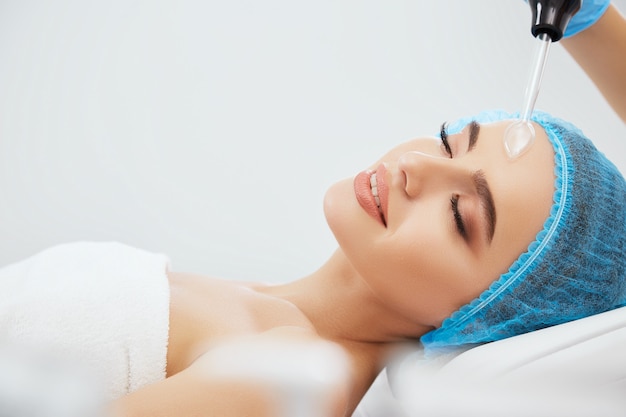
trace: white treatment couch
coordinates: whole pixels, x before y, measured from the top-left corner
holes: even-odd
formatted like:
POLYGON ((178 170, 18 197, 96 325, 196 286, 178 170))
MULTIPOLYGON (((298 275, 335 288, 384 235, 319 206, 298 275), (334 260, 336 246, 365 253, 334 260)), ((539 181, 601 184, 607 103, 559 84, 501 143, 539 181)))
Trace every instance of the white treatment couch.
POLYGON ((418 348, 398 356, 379 377, 352 417, 489 417, 493 416, 522 417, 626 417, 626 307, 619 309, 474 348, 434 363, 423 362, 423 352, 418 348))

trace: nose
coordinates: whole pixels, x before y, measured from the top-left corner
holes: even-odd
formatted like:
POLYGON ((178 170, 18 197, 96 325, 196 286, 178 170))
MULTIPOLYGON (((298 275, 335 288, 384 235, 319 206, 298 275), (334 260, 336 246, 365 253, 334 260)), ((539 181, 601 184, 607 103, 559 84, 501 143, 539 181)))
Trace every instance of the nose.
POLYGON ((404 188, 407 195, 411 198, 415 198, 425 191, 430 189, 443 190, 449 188, 450 185, 457 183, 462 179, 462 173, 466 171, 461 167, 454 163, 453 159, 441 156, 435 156, 431 154, 417 151, 412 151, 402 154, 398 160, 398 167, 400 171, 404 176, 405 183, 404 188))

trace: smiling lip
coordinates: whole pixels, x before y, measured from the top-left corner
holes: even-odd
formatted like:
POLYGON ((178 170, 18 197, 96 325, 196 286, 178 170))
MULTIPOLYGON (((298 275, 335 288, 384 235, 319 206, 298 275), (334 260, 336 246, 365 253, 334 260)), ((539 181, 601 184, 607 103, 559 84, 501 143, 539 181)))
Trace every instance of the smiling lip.
POLYGON ((385 225, 387 225, 388 215, 388 198, 389 190, 387 182, 387 170, 385 164, 381 164, 377 170, 377 183, 378 193, 380 201, 380 209, 382 218, 385 225))
POLYGON ((371 216, 381 222, 382 226, 386 226, 386 217, 388 197, 388 188, 385 177, 386 171, 384 164, 381 164, 376 171, 369 170, 359 173, 355 178, 354 183, 354 187, 357 200, 363 209, 371 216), (377 193, 380 204, 380 208, 376 201, 376 198, 372 190, 373 184, 376 184, 377 193), (375 182, 371 177, 375 174, 375 182))

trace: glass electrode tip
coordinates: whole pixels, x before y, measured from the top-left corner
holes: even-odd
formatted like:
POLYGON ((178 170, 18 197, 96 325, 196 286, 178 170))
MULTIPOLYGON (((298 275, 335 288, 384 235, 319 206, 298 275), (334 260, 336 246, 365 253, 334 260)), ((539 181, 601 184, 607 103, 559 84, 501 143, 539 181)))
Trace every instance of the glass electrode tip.
POLYGON ((517 120, 510 124, 505 131, 504 138, 505 136, 504 143, 506 152, 510 159, 515 159, 521 155, 530 148, 535 138, 535 131, 531 121, 517 120))
POLYGON ((526 88, 524 105, 520 120, 516 121, 507 128, 504 135, 504 143, 506 152, 510 159, 514 159, 518 157, 531 147, 534 142, 535 136, 535 131, 531 122, 531 118, 538 95, 545 67, 550 45, 552 41, 550 37, 547 33, 542 33, 537 38, 540 42, 537 48, 536 57, 532 67, 531 74, 526 88))

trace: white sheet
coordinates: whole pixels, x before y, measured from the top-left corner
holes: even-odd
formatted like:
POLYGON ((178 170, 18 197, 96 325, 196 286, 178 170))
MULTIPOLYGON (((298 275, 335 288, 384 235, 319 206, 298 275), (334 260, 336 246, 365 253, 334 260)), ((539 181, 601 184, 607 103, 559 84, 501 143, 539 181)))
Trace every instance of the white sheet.
POLYGON ((438 416, 494 416, 607 417, 626 416, 626 307, 583 319, 478 347, 436 363, 424 362, 419 348, 398 357, 387 369, 388 386, 379 380, 363 401, 356 415, 360 417, 405 416, 433 417, 438 416), (380 410, 380 398, 386 405, 387 415, 380 410))

